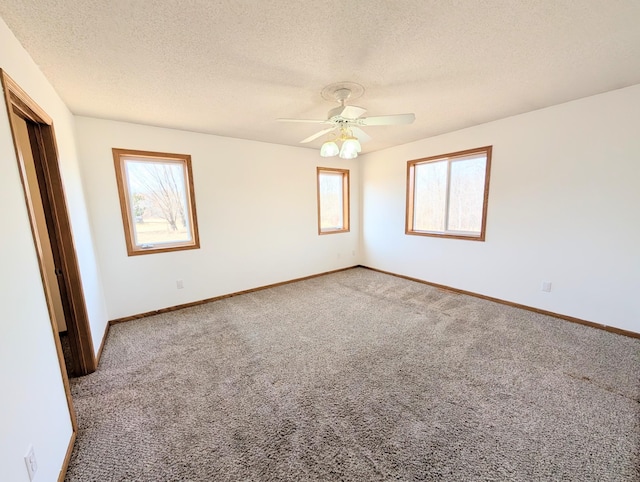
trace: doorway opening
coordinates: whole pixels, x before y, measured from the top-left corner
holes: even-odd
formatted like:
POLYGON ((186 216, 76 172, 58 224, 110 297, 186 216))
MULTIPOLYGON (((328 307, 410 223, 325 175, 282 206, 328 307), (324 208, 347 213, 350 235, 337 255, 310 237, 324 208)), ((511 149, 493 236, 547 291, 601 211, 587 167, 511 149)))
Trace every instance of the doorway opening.
POLYGON ((0 68, 0 78, 3 89, 22 183, 41 274, 43 287, 51 320, 51 324, 70 409, 75 428, 75 418, 70 396, 68 375, 81 376, 96 370, 96 361, 82 286, 58 161, 58 155, 52 119, 0 68), (60 335, 67 344, 67 349, 63 352, 60 335))

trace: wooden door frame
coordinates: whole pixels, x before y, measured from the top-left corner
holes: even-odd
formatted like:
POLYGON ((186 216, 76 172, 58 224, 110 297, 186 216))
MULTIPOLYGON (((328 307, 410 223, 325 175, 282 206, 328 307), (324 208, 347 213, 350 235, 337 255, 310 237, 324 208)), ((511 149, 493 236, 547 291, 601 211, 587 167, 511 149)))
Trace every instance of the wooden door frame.
POLYGON ((72 365, 76 375, 85 375, 94 371, 97 365, 79 269, 59 166, 53 121, 4 70, 0 69, 0 78, 4 93, 6 105, 27 206, 44 289, 51 320, 57 350, 72 415, 73 423, 75 428, 75 413, 71 403, 69 387, 64 358, 54 317, 49 282, 45 275, 42 253, 24 163, 18 143, 16 127, 12 117, 13 113, 26 120, 45 216, 48 233, 44 233, 50 238, 55 267, 55 272, 59 287, 72 356, 72 365))

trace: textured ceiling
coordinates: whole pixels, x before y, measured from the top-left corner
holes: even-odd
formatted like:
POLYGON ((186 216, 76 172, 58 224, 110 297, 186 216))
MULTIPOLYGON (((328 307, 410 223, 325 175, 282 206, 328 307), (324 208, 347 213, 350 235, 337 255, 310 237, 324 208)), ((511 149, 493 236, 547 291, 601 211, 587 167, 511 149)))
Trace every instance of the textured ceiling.
MULTIPOLYGON (((328 110, 336 105, 321 98, 323 86, 338 81, 352 81, 363 85, 367 91, 354 103, 368 109, 366 116, 414 112, 417 120, 410 126, 366 127, 373 140, 363 146, 367 152, 622 87, 640 83, 640 0, 443 1, 439 0, 314 0, 232 1, 198 0, 117 0, 98 2, 82 0, 0 0, 0 15, 75 114, 292 145, 323 127, 314 125, 277 123, 276 117, 325 118, 328 110)), ((319 147, 323 138, 305 146, 319 147)))

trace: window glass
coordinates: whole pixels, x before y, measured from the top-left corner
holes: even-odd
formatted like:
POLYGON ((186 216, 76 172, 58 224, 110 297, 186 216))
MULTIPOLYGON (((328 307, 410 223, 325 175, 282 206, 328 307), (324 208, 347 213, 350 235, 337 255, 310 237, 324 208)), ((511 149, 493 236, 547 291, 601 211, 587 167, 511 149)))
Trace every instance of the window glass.
POLYGON ((129 255, 178 249, 198 248, 197 230, 191 175, 190 156, 114 149, 114 155, 125 233, 129 255))
POLYGON ((408 162, 406 233, 430 236, 441 236, 465 239, 484 240, 485 230, 491 154, 491 146, 487 147, 416 160, 408 162))
POLYGON ((326 168, 318 168, 317 173, 318 195, 318 225, 319 234, 324 234, 349 231, 349 170, 326 168))
POLYGON ((457 160, 451 161, 449 202, 448 213, 448 230, 480 234, 482 227, 482 218, 484 195, 486 157, 477 157, 472 159, 457 160))
POLYGON ((416 230, 429 231, 444 231, 445 225, 446 194, 447 166, 447 162, 435 162, 422 164, 416 166, 415 182, 414 226, 416 230))

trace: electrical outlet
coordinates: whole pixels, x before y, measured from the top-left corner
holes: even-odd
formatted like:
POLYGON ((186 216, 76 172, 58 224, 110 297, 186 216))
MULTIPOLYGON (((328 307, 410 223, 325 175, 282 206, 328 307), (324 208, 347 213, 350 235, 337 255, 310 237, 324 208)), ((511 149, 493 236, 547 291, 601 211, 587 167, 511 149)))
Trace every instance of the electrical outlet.
POLYGON ((37 462, 33 446, 29 446, 28 451, 24 458, 30 481, 33 481, 37 472, 38 468, 37 462))
POLYGON ((176 283, 177 289, 183 289, 184 287, 183 280, 177 280, 176 283))
POLYGON ((551 292, 551 288, 552 284, 550 281, 542 281, 541 286, 541 291, 546 292, 551 292))

